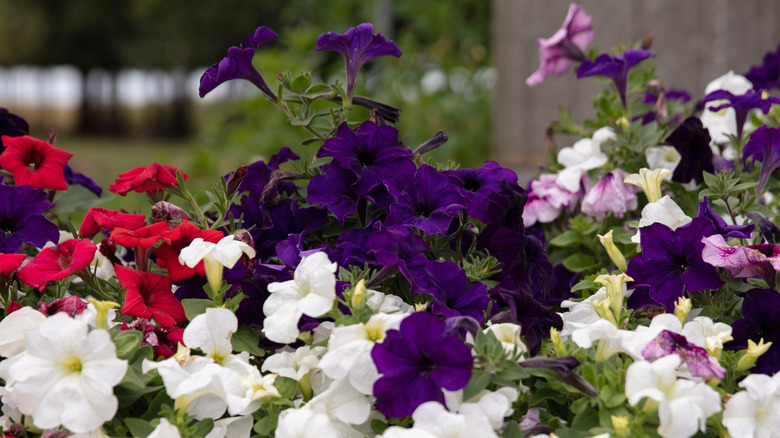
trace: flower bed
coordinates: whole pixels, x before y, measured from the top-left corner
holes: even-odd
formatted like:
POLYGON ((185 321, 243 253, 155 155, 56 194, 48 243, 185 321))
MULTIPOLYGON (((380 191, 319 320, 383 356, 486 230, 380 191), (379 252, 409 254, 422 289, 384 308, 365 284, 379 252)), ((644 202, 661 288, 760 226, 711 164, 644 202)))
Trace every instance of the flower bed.
POLYGON ((229 79, 250 80, 294 125, 312 134, 295 152, 285 147, 269 159, 243 166, 216 181, 203 205, 188 191, 185 171, 157 163, 121 174, 108 190, 121 196, 149 196, 151 211, 135 214, 92 207, 78 228, 46 214, 69 186, 80 184, 100 196, 101 188, 66 165, 72 154, 29 136, 27 122, 7 111, 0 112, 3 182, 0 186, 0 357, 1 425, 6 436, 219 437, 407 436, 600 437, 777 436, 780 430, 780 383, 773 376, 780 368, 780 301, 775 274, 780 265, 774 171, 780 164, 780 99, 768 93, 780 85, 780 48, 743 76, 730 73, 712 82, 697 106, 687 92, 669 89, 654 75, 650 48, 629 46, 617 54, 585 53, 594 33, 586 12, 573 4, 561 30, 539 43, 541 66, 526 82, 533 87, 577 66, 577 78, 604 77, 606 87, 595 98, 595 117, 578 124, 564 116, 549 133, 578 133, 582 139, 551 154, 551 165, 523 190, 515 173, 492 161, 470 170, 433 162, 424 155, 448 140, 443 131, 415 149, 406 148, 394 127, 400 110, 355 94, 360 67, 377 56, 401 56, 401 50, 367 24, 318 37, 317 50, 338 51, 346 60, 346 85, 313 83, 309 74, 283 73, 270 85, 251 64, 256 49, 277 34, 262 26, 201 77, 201 97, 229 79), (350 119, 352 106, 370 108, 370 120, 350 119))

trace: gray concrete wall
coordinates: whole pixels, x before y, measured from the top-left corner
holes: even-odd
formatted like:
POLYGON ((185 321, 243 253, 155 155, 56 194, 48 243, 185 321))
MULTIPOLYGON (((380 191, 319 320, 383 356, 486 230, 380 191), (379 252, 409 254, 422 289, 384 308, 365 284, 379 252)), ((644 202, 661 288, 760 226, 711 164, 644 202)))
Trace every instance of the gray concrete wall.
MULTIPOLYGON (((617 45, 642 40, 649 32, 655 36, 650 50, 656 53, 656 70, 666 88, 684 88, 689 90, 694 98, 701 98, 707 83, 731 70, 741 74, 747 72, 751 65, 759 64, 766 52, 775 50, 780 42, 780 0, 582 0, 578 2, 592 18, 595 35, 593 42, 604 52, 617 45)), ((570 2, 555 0, 492 0, 493 16, 493 55, 498 72, 495 105, 493 157, 503 165, 517 170, 525 181, 539 165, 546 163, 544 128, 557 118, 557 106, 571 107, 576 121, 591 116, 592 99, 600 86, 593 77, 577 81, 574 72, 560 77, 548 77, 545 83, 533 88, 526 86, 524 80, 539 67, 537 39, 550 37, 562 24, 570 2)), ((561 142, 558 147, 570 146, 561 142)))

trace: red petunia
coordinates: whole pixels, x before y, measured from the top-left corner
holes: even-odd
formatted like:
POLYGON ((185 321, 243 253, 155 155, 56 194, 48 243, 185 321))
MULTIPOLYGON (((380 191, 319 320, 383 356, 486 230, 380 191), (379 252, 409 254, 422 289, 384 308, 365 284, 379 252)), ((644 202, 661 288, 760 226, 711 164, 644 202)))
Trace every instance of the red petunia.
POLYGON ((38 255, 18 272, 19 279, 24 283, 43 291, 49 281, 62 280, 77 271, 87 268, 93 260, 98 247, 88 239, 69 239, 56 246, 43 249, 38 255))
POLYGON ((57 299, 49 303, 38 302, 37 306, 37 310, 48 317, 60 312, 67 313, 70 317, 74 317, 79 314, 80 314, 87 308, 89 303, 85 300, 77 296, 70 296, 63 298, 57 299))
POLYGON ((176 174, 181 173, 184 180, 188 179, 188 175, 179 169, 172 166, 155 163, 147 167, 141 167, 135 168, 118 176, 114 184, 109 186, 109 191, 116 193, 122 196, 126 196, 131 190, 139 193, 157 190, 173 186, 178 185, 176 174))
POLYGON ((172 326, 181 324, 186 321, 184 309, 181 303, 172 292, 172 280, 167 276, 126 268, 119 265, 115 265, 116 276, 121 286, 126 289, 124 304, 121 310, 123 314, 146 319, 154 318, 157 323, 163 326, 172 326))
POLYGON ((135 229, 128 229, 121 227, 115 228, 110 235, 110 239, 118 244, 128 248, 133 248, 140 247, 146 249, 150 249, 158 242, 163 239, 163 233, 171 231, 167 222, 158 222, 150 225, 135 229))
POLYGON ((0 277, 5 276, 18 269, 22 264, 26 258, 26 254, 6 254, 0 253, 0 277))
POLYGON ((147 267, 150 250, 155 244, 161 240, 166 240, 162 234, 169 231, 169 226, 167 222, 158 222, 135 230, 131 230, 123 228, 115 228, 112 232, 109 240, 127 248, 134 248, 136 263, 139 269, 146 271, 147 267))
POLYGON ((0 156, 0 167, 11 173, 17 186, 25 185, 45 189, 64 190, 68 189, 64 173, 64 167, 73 154, 53 146, 46 142, 29 136, 12 137, 2 136, 2 143, 6 148, 0 156))
POLYGON ((205 276, 205 268, 202 261, 197 264, 194 269, 187 266, 179 262, 179 255, 181 250, 189 245, 196 238, 200 238, 207 242, 218 243, 224 236, 223 232, 216 230, 203 230, 189 222, 185 220, 177 227, 163 234, 163 237, 168 240, 152 253, 157 257, 156 262, 158 266, 167 270, 172 281, 178 281, 187 279, 197 275, 205 276))
POLYGON ((79 234, 85 237, 91 238, 99 232, 106 229, 111 230, 119 227, 127 229, 133 230, 146 226, 145 214, 132 214, 115 211, 100 207, 93 207, 88 210, 79 230, 79 234))

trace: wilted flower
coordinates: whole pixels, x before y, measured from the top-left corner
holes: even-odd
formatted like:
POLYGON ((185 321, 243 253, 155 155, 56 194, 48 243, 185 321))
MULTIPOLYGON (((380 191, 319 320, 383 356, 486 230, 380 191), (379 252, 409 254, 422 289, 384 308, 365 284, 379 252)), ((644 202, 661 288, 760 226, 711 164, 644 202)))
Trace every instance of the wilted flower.
POLYGON ((743 164, 747 167, 748 158, 752 158, 751 165, 757 161, 762 163, 756 192, 761 194, 773 171, 780 166, 780 128, 772 128, 762 124, 750 137, 743 150, 743 164))
POLYGON ((583 52, 588 44, 592 41, 595 33, 591 25, 591 18, 579 5, 571 3, 569 7, 565 20, 561 28, 548 39, 538 39, 540 64, 539 69, 526 79, 526 83, 529 87, 541 84, 549 74, 561 75, 567 72, 575 62, 580 62, 586 59, 583 52))
POLYGON ((624 214, 637 208, 637 198, 634 192, 623 181, 627 173, 618 169, 608 173, 600 180, 590 188, 583 198, 581 207, 583 212, 588 215, 604 219, 607 213, 611 213, 618 218, 622 218, 624 214))

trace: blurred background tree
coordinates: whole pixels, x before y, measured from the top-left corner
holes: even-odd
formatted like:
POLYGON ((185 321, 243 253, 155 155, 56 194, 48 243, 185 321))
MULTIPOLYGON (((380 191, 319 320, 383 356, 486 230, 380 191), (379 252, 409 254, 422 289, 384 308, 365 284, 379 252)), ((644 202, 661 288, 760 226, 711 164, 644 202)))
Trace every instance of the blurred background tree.
MULTIPOLYGON (((446 2, 422 2, 415 0, 338 1, 294 0, 282 2, 235 0, 57 0, 0 0, 0 67, 74 65, 81 74, 81 97, 77 128, 67 146, 78 155, 79 141, 94 146, 98 134, 104 153, 113 154, 113 137, 157 145, 169 143, 185 148, 193 173, 212 174, 254 158, 266 157, 285 145, 304 151, 298 143, 308 135, 294 127, 251 87, 232 88, 229 94, 240 99, 218 99, 197 104, 196 78, 207 66, 220 60, 231 45, 237 45, 258 26, 265 24, 281 36, 262 45, 255 57, 255 64, 273 87, 277 73, 312 70, 314 80, 344 80, 344 61, 337 53, 314 51, 318 35, 330 31, 341 33, 362 22, 370 22, 405 51, 403 57, 373 60, 361 72, 356 92, 402 109, 401 121, 396 125, 405 144, 412 148, 444 129, 451 140, 432 154, 437 161, 457 160, 466 165, 477 165, 489 156, 491 92, 495 79, 489 48, 490 1, 478 0, 453 0, 446 2), (164 101, 129 110, 117 88, 122 73, 137 70, 159 72, 166 81, 149 85, 170 97, 164 101)), ((126 154, 119 171, 154 160, 148 153, 126 154)), ((33 126, 40 138, 52 126, 33 126)), ((122 149, 128 149, 127 143, 121 139, 122 149)))

